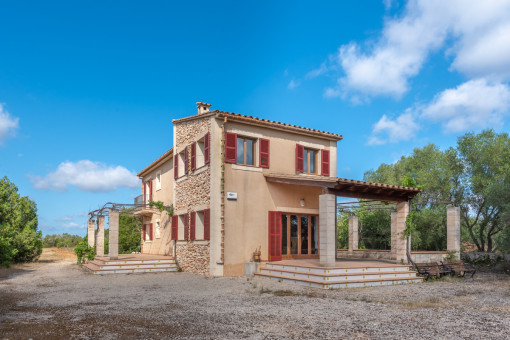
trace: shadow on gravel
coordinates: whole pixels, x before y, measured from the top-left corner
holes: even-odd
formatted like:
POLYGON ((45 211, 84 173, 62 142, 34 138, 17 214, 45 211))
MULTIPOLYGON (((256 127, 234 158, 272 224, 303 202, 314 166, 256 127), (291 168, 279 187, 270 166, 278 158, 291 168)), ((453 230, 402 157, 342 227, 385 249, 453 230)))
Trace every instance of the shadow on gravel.
POLYGON ((25 274, 27 274, 34 271, 34 269, 20 267, 16 267, 4 268, 0 268, 0 281, 3 281, 9 279, 25 274))

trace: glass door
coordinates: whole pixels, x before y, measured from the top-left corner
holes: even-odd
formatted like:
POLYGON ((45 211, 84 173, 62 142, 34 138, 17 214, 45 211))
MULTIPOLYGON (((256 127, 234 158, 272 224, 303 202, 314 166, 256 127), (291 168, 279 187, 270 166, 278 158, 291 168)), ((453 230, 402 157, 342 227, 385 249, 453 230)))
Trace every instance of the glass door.
POLYGON ((282 222, 281 226, 282 230, 282 238, 281 243, 282 249, 281 253, 283 258, 314 258, 319 256, 319 230, 318 215, 301 214, 281 213, 282 222))

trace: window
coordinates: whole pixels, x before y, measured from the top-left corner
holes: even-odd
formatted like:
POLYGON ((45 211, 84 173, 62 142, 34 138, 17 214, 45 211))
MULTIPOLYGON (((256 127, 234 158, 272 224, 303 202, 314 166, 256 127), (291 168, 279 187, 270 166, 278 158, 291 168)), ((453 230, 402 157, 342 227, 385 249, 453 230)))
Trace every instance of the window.
POLYGON ((237 137, 237 164, 247 165, 251 165, 251 166, 255 165, 254 158, 255 152, 255 148, 256 140, 242 137, 237 137))
POLYGON ((304 152, 304 160, 303 167, 304 165, 303 172, 306 173, 313 174, 317 173, 317 161, 317 150, 307 149, 305 147, 304 152))
POLYGON ((158 171, 156 175, 156 190, 161 190, 161 171, 158 171))
POLYGON ((205 151, 204 138, 203 138, 196 142, 196 167, 197 169, 205 165, 205 151))
POLYGON ((160 220, 156 221, 155 234, 155 238, 158 239, 160 238, 160 221, 158 221, 160 220))
POLYGON ((188 173, 188 165, 189 167, 188 160, 188 147, 185 147, 184 150, 179 153, 178 158, 178 177, 188 173))
POLYGON ((187 240, 189 235, 188 228, 188 214, 183 214, 178 216, 178 240, 187 240))
POLYGON ((152 223, 148 223, 150 224, 144 224, 143 227, 143 240, 146 242, 151 241, 153 237, 152 232, 152 223))

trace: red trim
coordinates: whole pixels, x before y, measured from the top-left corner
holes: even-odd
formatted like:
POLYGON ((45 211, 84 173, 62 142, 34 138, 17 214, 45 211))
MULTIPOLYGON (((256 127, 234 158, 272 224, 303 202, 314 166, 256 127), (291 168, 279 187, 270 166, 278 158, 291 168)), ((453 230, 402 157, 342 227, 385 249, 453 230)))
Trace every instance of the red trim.
POLYGON ((196 219, 196 211, 195 213, 194 211, 190 213, 190 239, 191 241, 195 240, 196 219))
POLYGON ((153 201, 153 180, 152 178, 149 182, 149 201, 153 201))
POLYGON ((178 172, 178 164, 179 154, 175 154, 173 158, 174 162, 174 179, 177 179, 179 177, 178 172))
POLYGON ((207 164, 210 162, 210 133, 207 133, 204 138, 204 163, 207 164))
POLYGON ((282 259, 281 248, 281 236, 282 238, 281 231, 281 212, 275 211, 269 211, 268 226, 269 243, 268 254, 269 261, 279 261, 282 259))
POLYGON ((150 225, 150 233, 149 238, 150 236, 150 241, 154 240, 153 239, 154 232, 153 228, 153 224, 152 223, 148 224, 150 225))
POLYGON ((187 174, 189 169, 189 159, 188 146, 186 146, 184 150, 184 173, 187 174))
POLYGON ((210 209, 205 209, 204 212, 204 240, 210 240, 210 209))
POLYGON ((225 162, 228 163, 236 163, 237 157, 237 135, 238 134, 226 132, 228 133, 225 133, 225 162))
POLYGON ((196 168, 196 142, 193 142, 191 145, 191 169, 193 172, 196 168))
POLYGON ((329 176, 330 174, 330 154, 329 150, 321 150, 321 174, 325 176, 329 176))
POLYGON ((296 145, 296 171, 299 172, 304 172, 304 146, 297 144, 296 145))
POLYGON ((259 141, 260 150, 259 155, 259 161, 260 167, 265 168, 269 168, 270 160, 270 152, 269 154, 270 146, 270 141, 267 139, 260 138, 259 141))
POLYGON ((147 225, 143 224, 142 231, 142 239, 145 243, 146 237, 146 226, 147 225))
POLYGON ((171 240, 177 240, 178 238, 178 217, 177 215, 173 215, 171 218, 171 224, 172 222, 171 229, 171 240))
POLYGON ((143 202, 144 206, 147 204, 146 199, 146 182, 143 182, 142 188, 143 196, 143 202))
POLYGON ((189 213, 185 213, 187 214, 184 214, 184 240, 189 240, 189 213))

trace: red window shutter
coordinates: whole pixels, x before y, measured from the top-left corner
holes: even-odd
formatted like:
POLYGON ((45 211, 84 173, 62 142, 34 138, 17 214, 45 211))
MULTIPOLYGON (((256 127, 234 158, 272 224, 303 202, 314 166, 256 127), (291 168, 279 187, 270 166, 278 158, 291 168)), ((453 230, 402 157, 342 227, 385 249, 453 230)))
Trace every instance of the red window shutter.
POLYGON ((205 209, 204 212, 204 240, 210 240, 210 209, 205 209))
POLYGON ((210 161, 210 133, 207 133, 204 138, 204 160, 205 164, 208 164, 210 161))
POLYGON ((237 155, 237 134, 233 133, 227 133, 229 132, 225 133, 225 162, 228 163, 236 163, 237 155))
POLYGON ((171 219, 172 226, 171 227, 171 240, 177 240, 178 238, 178 217, 177 215, 173 215, 171 219))
POLYGON ((174 179, 177 179, 179 177, 178 174, 178 162, 179 156, 180 155, 176 154, 174 156, 174 179))
POLYGON ((188 240, 189 238, 189 213, 188 213, 184 215, 184 240, 188 240))
POLYGON ((190 240, 195 240, 195 236, 196 220, 196 212, 191 212, 190 215, 190 240))
POLYGON ((145 241, 146 239, 146 227, 145 223, 142 227, 142 240, 145 241))
POLYGON ((188 173, 189 165, 189 161, 188 146, 186 146, 184 150, 184 173, 186 174, 188 173))
POLYGON ((297 144, 296 145, 296 171, 299 172, 304 172, 304 146, 297 144))
POLYGON ((143 182, 142 188, 143 190, 142 189, 143 193, 143 204, 145 205, 147 204, 146 199, 146 182, 143 182))
POLYGON ((150 223, 150 235, 149 235, 151 242, 153 239, 153 232, 154 234, 153 229, 153 225, 154 224, 150 223))
POLYGON ((263 138, 259 139, 260 147, 260 163, 259 161, 260 167, 266 168, 269 168, 269 151, 270 141, 267 139, 261 139, 263 138))
POLYGON ((196 142, 195 142, 191 144, 191 169, 192 171, 196 169, 196 142))
POLYGON ((329 150, 321 150, 321 171, 322 175, 327 176, 331 175, 330 174, 330 154, 329 150))
POLYGON ((268 228, 269 226, 268 235, 269 242, 268 255, 269 261, 279 261, 282 259, 281 250, 282 245, 281 238, 281 212, 273 211, 269 211, 269 215, 268 228))
POLYGON ((149 182, 149 200, 152 201, 153 199, 153 182, 152 178, 149 182))

